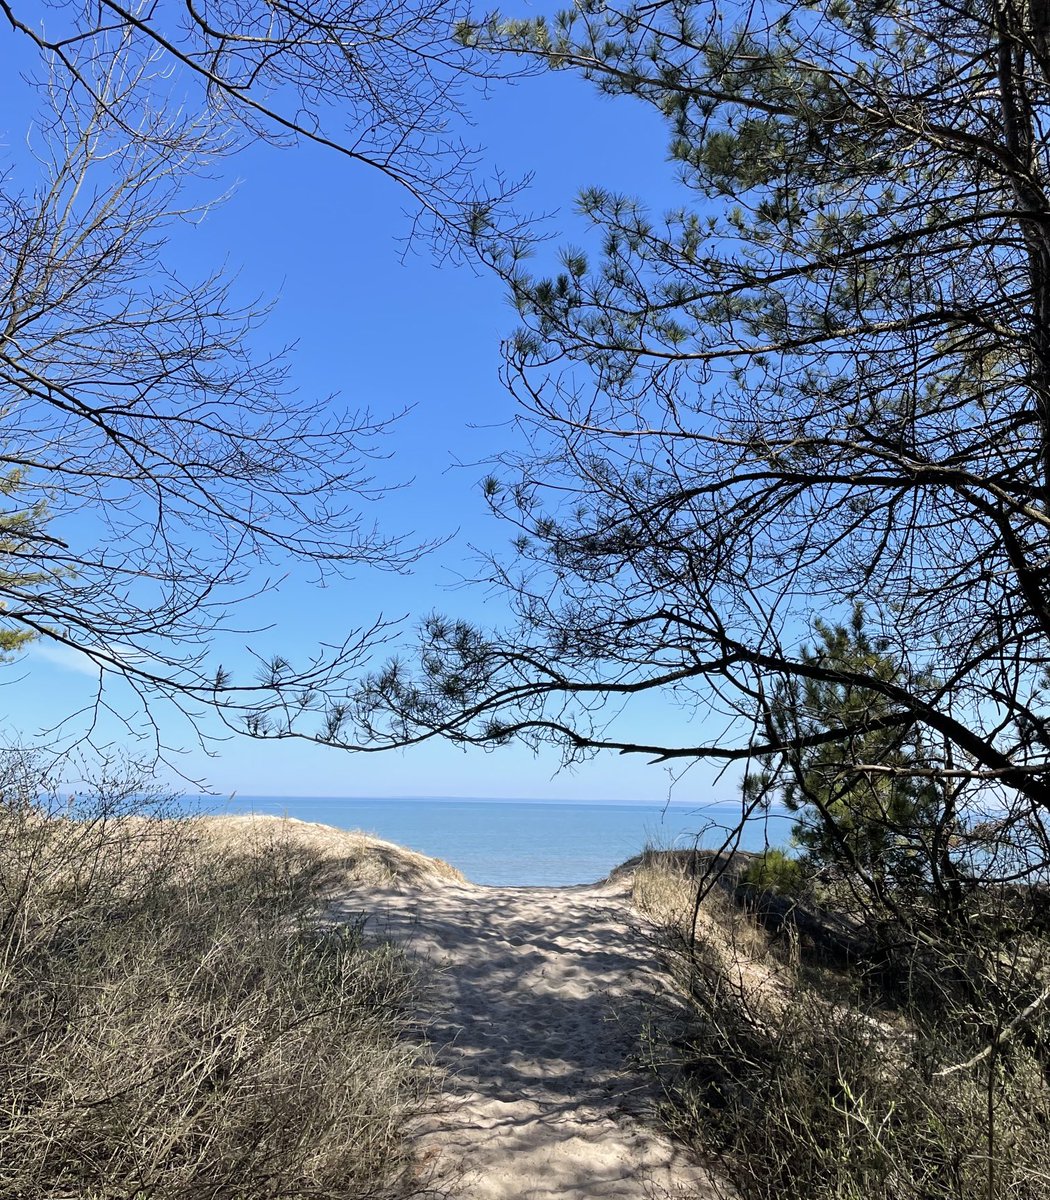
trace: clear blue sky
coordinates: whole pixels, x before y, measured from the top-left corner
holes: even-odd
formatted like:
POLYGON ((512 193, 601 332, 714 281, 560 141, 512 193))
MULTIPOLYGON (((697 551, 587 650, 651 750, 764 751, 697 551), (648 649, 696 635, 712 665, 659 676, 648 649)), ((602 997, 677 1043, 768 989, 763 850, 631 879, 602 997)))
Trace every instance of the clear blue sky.
MULTIPOLYGON (((456 585, 474 569, 470 546, 500 548, 512 532, 488 518, 478 488, 485 457, 508 447, 513 403, 498 381, 499 341, 514 328, 514 315, 494 278, 434 262, 425 250, 403 257, 404 198, 389 181, 320 149, 256 146, 225 163, 226 183, 237 182, 232 198, 179 240, 180 265, 190 272, 224 260, 239 274, 241 294, 277 298, 264 335, 275 344, 295 342, 293 380, 306 395, 339 392, 345 400, 383 412, 413 406, 386 444, 392 458, 380 467, 389 480, 413 480, 384 501, 379 512, 383 525, 427 538, 456 535, 407 577, 359 572, 353 581, 319 591, 296 571, 238 615, 246 626, 273 628, 253 639, 293 655, 317 638, 336 639, 347 626, 367 622, 378 612, 419 618, 435 608, 469 617, 500 616, 496 600, 456 585)), ((432 745, 401 754, 357 755, 304 744, 227 740, 210 759, 191 746, 188 731, 173 725, 167 736, 187 746, 183 769, 218 791, 268 795, 463 796, 664 800, 671 780, 664 769, 617 756, 604 757, 565 774, 554 755, 537 758, 517 747, 488 754, 432 745)), ((552 256, 558 244, 582 235, 572 202, 581 186, 600 184, 674 203, 674 176, 666 160, 664 130, 654 114, 629 101, 603 99, 574 77, 559 73, 496 89, 473 106, 477 125, 469 136, 485 149, 485 161, 514 177, 534 171, 535 181, 525 206, 554 214, 552 256)), ((89 694, 90 680, 70 657, 40 645, 3 669, 6 687, 0 688, 0 720, 8 736, 33 737, 89 694)), ((25 98, 16 77, 0 72, 0 139, 3 151, 19 157, 24 140, 25 98)), ((733 799, 734 776, 713 787, 711 769, 698 765, 677 785, 675 800, 733 799)), ((13 34, 0 34, 0 57, 13 62, 13 34)), ((653 709, 648 716, 663 725, 686 718, 653 709)), ((222 650, 226 663, 238 653, 230 642, 222 650)))

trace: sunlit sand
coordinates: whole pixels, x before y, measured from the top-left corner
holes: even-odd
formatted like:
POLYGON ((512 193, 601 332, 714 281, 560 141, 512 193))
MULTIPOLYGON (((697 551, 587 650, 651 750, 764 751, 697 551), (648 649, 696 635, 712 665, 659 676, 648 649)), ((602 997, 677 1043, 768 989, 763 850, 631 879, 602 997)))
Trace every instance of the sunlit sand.
POLYGON ((673 1003, 654 952, 631 909, 628 881, 567 888, 491 888, 440 880, 416 889, 351 890, 333 908, 337 918, 367 912, 370 930, 408 945, 434 965, 434 983, 423 1019, 447 1077, 443 1093, 417 1131, 421 1161, 430 1168, 434 1193, 466 1200, 639 1200, 664 1196, 701 1200, 721 1194, 705 1168, 663 1137, 649 1121, 654 1099, 650 1079, 630 1066, 648 1001, 662 993, 673 1003))

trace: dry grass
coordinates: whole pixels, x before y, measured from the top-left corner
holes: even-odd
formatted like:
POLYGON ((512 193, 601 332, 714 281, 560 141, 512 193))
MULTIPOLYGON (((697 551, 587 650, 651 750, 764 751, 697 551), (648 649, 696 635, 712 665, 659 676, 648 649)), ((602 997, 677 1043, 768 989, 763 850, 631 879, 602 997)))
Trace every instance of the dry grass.
POLYGON ((337 890, 341 887, 381 886, 419 886, 447 881, 464 882, 465 878, 459 870, 446 862, 358 831, 348 831, 292 818, 253 814, 217 817, 199 817, 192 822, 192 829, 203 845, 210 845, 225 853, 265 853, 276 847, 287 853, 307 853, 326 870, 326 887, 337 890))
POLYGON ((1025 1200, 1045 1200, 1050 1191, 1045 1145, 1050 1123, 1050 1086, 1042 1036, 1003 1041, 997 1052, 962 1068, 989 1038, 990 1007, 945 991, 940 1007, 891 1012, 847 973, 812 969, 791 938, 776 945, 718 888, 701 903, 692 939, 696 883, 669 859, 655 854, 640 862, 634 875, 634 900, 663 928, 672 966, 690 1000, 691 1017, 685 1027, 646 1048, 665 1089, 664 1117, 672 1130, 702 1152, 718 1154, 727 1177, 747 1200, 1025 1200))
POLYGON ((367 942, 358 927, 319 927, 315 916, 333 879, 388 880, 445 874, 409 851, 394 855, 372 839, 260 819, 190 822, 128 814, 127 787, 105 787, 72 807, 28 801, 24 789, 7 786, 0 805, 0 1196, 33 1200, 195 1200, 199 1198, 377 1200, 411 1192, 413 1176, 403 1130, 425 1097, 428 1068, 404 1032, 415 979, 400 951, 367 942))
POLYGON ((658 852, 647 852, 639 861, 632 875, 632 899, 639 909, 647 914, 662 931, 675 960, 691 945, 702 947, 710 975, 742 992, 754 1005, 777 1004, 783 993, 785 966, 772 952, 767 933, 735 905, 722 889, 715 887, 696 908, 696 883, 690 871, 680 859, 658 852))

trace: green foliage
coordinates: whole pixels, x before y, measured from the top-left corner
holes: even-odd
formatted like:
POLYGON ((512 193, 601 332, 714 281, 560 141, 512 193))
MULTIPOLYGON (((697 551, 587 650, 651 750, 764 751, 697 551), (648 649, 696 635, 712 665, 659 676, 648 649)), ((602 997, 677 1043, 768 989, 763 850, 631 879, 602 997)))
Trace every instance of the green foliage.
POLYGON ((806 875, 803 865, 796 856, 791 856, 779 849, 769 848, 749 865, 742 877, 742 882, 762 891, 770 891, 785 895, 797 895, 803 887, 806 875))
POLYGON ((847 928, 857 980, 834 979, 831 997, 763 964, 688 943, 681 973, 697 1008, 673 1109, 699 1147, 719 1146, 744 1196, 898 1200, 1039 1200, 1047 1194, 1046 888, 1050 873, 1046 662, 1050 662, 1050 156, 1050 40, 1045 12, 1027 4, 855 0, 722 7, 692 0, 623 6, 579 4, 549 25, 491 23, 475 43, 577 69, 605 92, 649 104, 662 118, 684 198, 670 213, 641 197, 592 187, 582 199, 597 248, 585 274, 529 266, 496 243, 486 249, 510 284, 526 330, 508 342, 507 378, 528 409, 529 451, 503 460, 526 563, 510 579, 521 623, 491 649, 469 707, 443 709, 428 689, 420 726, 465 739, 495 727, 558 743, 570 759, 605 748, 672 763, 758 764, 744 784, 749 806, 780 795, 797 815, 796 839, 841 906, 814 915, 847 928), (631 705, 655 693, 694 717, 684 735, 654 730, 642 700, 632 734, 631 705))
MULTIPOLYGON (((6 504, 0 514, 0 658, 23 647, 37 635, 32 630, 10 626, 10 618, 5 618, 5 612, 10 612, 12 601, 17 604, 45 579, 45 575, 26 566, 38 559, 37 542, 46 514, 44 501, 37 501, 28 508, 8 508, 6 504)), ((24 478, 24 470, 14 469, 0 476, 0 501, 6 502, 16 497, 24 478)))
POLYGON ((507 283, 524 327, 507 340, 506 379, 523 406, 528 448, 503 455, 492 506, 512 523, 520 559, 485 571, 509 592, 519 620, 493 637, 475 629, 470 692, 442 691, 434 655, 456 670, 461 644, 424 634, 419 687, 375 688, 368 697, 399 741, 437 735, 486 744, 489 732, 557 744, 570 761, 602 748, 668 762, 762 763, 800 813, 804 848, 888 887, 912 874, 951 878, 952 839, 966 836, 989 806, 1011 811, 1015 858, 1032 851, 1024 871, 1047 874, 1036 819, 1047 810, 1047 699, 1042 667, 1050 658, 1047 508, 1050 494, 1050 164, 1050 43, 1022 6, 836 0, 829 6, 778 2, 742 7, 663 1, 648 6, 581 3, 546 21, 490 18, 469 28, 470 45, 522 62, 576 70, 608 94, 648 105, 661 118, 680 186, 668 212, 665 194, 629 194, 592 184, 578 198, 589 231, 558 257, 523 256, 521 242, 479 235, 478 247, 507 283), (699 719, 651 732, 645 698, 654 695, 699 719), (814 648, 800 648, 815 611, 827 615, 814 648), (867 603, 869 628, 848 617, 855 601, 867 603))
POLYGON ((773 706, 773 719, 784 741, 799 747, 785 754, 780 770, 782 800, 798 817, 793 837, 815 863, 857 869, 882 884, 914 879, 924 871, 930 843, 926 835, 935 828, 943 807, 943 789, 929 778, 937 762, 899 698, 917 687, 885 639, 873 638, 866 628, 863 607, 856 605, 849 624, 831 625, 819 619, 815 622, 816 644, 801 651, 802 666, 820 667, 820 676, 789 680, 779 688, 773 706))

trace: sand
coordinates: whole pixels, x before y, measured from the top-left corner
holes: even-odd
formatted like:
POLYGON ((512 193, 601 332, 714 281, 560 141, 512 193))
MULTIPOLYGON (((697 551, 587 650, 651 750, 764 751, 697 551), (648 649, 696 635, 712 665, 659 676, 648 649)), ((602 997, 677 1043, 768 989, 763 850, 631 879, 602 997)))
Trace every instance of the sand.
POLYGON ((431 1168, 434 1193, 462 1200, 638 1200, 651 1197, 708 1198, 726 1194, 706 1168, 656 1131, 650 1119, 655 1098, 649 1078, 630 1065, 648 1000, 670 989, 639 915, 631 911, 627 882, 568 888, 490 888, 445 881, 425 888, 348 892, 332 913, 340 919, 365 912, 370 930, 405 943, 433 963, 433 990, 427 998, 427 1033, 447 1074, 444 1091, 415 1133, 420 1159, 431 1168))
POLYGON ((257 852, 274 846, 301 852, 327 870, 326 888, 384 886, 392 889, 417 886, 421 887, 445 881, 466 882, 460 870, 445 862, 360 831, 338 829, 330 826, 289 817, 258 814, 197 817, 190 826, 199 833, 202 843, 225 853, 257 852))

